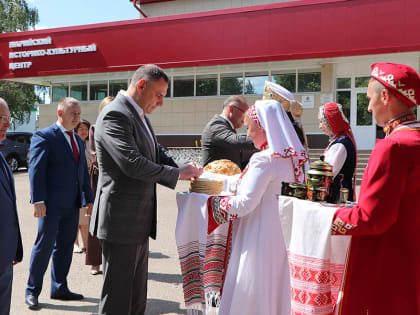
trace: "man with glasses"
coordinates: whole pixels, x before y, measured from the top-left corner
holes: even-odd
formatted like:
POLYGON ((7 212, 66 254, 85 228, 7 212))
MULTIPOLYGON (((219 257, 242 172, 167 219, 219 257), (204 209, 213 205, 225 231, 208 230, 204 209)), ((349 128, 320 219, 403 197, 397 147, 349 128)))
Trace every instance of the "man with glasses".
MULTIPOLYGON (((0 213, 1 217, 0 224, 0 314, 9 314, 11 298, 13 274, 13 266, 22 260, 22 244, 17 212, 15 190, 14 185, 14 181, 12 173, 2 154, 0 154, 0 213)), ((8 106, 5 100, 0 97, 0 142, 5 139, 7 130, 10 126, 10 114, 8 106)))
POLYGON ((222 113, 213 117, 204 128, 202 135, 202 155, 203 167, 213 161, 221 159, 228 159, 235 163, 243 169, 246 165, 247 161, 243 156, 255 150, 252 140, 243 135, 237 134, 236 130, 242 127, 245 113, 248 109, 248 105, 245 99, 240 96, 230 96, 225 100, 222 113))

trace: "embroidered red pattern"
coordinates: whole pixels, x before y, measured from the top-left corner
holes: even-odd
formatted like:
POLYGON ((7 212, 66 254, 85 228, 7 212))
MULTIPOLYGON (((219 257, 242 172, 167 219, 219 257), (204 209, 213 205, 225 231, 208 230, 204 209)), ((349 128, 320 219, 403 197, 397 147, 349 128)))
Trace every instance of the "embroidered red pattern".
POLYGON ((354 228, 355 226, 348 223, 346 223, 339 218, 336 218, 332 224, 331 229, 331 234, 335 235, 336 234, 341 234, 346 235, 349 230, 354 228))
POLYGON ((292 314, 301 315, 317 314, 324 315, 333 313, 336 304, 344 273, 344 265, 333 264, 328 260, 319 259, 311 257, 302 256, 289 252, 289 261, 291 284, 292 314))

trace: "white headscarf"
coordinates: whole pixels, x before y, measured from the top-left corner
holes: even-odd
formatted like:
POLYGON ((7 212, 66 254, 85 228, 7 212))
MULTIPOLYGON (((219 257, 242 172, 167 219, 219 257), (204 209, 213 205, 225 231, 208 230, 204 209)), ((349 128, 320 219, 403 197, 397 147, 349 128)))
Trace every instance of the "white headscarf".
POLYGON ((302 145, 288 116, 283 107, 280 103, 274 100, 262 100, 256 102, 254 106, 259 120, 266 133, 268 145, 267 151, 271 153, 272 157, 291 158, 293 164, 296 181, 303 182, 305 181, 306 175, 304 171, 309 169, 308 160, 308 155, 305 149, 302 145))

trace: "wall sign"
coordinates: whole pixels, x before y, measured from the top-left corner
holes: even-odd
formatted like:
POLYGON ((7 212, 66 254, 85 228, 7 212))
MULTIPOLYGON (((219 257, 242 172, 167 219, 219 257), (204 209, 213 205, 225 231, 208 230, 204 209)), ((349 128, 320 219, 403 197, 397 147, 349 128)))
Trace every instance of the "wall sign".
POLYGON ((302 95, 302 104, 303 108, 314 108, 314 95, 302 95))
MULTIPOLYGON (((12 51, 9 52, 9 59, 13 61, 14 59, 29 58, 51 56, 57 55, 74 54, 93 52, 97 52, 97 46, 93 43, 89 45, 74 46, 53 48, 40 49, 34 50, 12 51)), ((13 49, 14 48, 28 47, 46 45, 52 45, 52 38, 50 37, 35 39, 30 38, 26 40, 16 41, 9 41, 9 48, 13 49)), ((23 62, 10 62, 9 65, 10 70, 14 71, 18 69, 29 69, 32 65, 32 61, 23 61, 23 62)))

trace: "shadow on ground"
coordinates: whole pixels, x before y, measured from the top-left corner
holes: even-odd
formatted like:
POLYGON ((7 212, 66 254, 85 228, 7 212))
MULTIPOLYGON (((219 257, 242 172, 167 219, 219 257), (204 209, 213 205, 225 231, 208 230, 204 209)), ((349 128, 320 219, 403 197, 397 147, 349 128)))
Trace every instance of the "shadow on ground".
POLYGON ((87 298, 85 297, 82 301, 91 304, 80 306, 74 306, 66 304, 56 304, 44 303, 40 303, 40 310, 36 310, 41 314, 43 309, 55 310, 62 311, 74 312, 77 314, 83 313, 96 314, 98 311, 99 299, 97 298, 87 298))
POLYGON ((180 309, 180 303, 175 302, 171 301, 156 299, 148 299, 147 302, 146 315, 152 315, 173 314, 186 314, 185 310, 180 309))
POLYGON ((173 274, 157 273, 149 272, 148 275, 148 279, 151 280, 167 283, 174 284, 179 284, 182 282, 182 278, 181 275, 177 274, 173 274))
POLYGON ((171 257, 169 256, 168 256, 159 252, 149 252, 149 258, 160 259, 167 259, 171 257))

